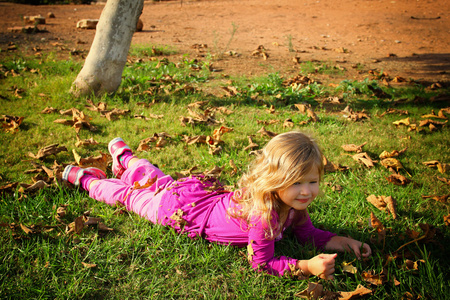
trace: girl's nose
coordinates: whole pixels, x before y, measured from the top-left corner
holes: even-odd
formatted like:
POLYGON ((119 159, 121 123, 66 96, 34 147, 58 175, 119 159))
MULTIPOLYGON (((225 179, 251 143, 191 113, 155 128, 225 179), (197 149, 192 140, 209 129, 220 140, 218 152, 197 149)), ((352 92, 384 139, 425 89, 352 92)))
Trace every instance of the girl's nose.
POLYGON ((308 195, 310 194, 310 190, 308 186, 307 185, 303 185, 300 190, 300 194, 303 195, 308 195))

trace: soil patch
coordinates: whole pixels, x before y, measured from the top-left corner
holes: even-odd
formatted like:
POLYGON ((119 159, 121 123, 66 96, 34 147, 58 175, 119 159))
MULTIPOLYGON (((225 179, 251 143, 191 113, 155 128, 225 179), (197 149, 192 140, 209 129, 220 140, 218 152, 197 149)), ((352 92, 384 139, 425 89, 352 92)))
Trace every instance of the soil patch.
MULTIPOLYGON (((143 31, 135 33, 132 44, 167 45, 176 49, 180 56, 187 54, 193 58, 215 55, 214 68, 229 75, 258 75, 272 72, 289 73, 298 73, 300 66, 298 62, 321 61, 346 70, 346 79, 362 79, 371 70, 418 81, 449 83, 450 79, 450 0, 419 0, 415 1, 405 0, 304 0, 300 1, 284 0, 263 1, 259 0, 223 0, 205 1, 178 1, 146 2, 141 18, 144 24, 143 31), (260 46, 264 47, 265 56, 251 54, 260 46), (196 45, 207 44, 207 48, 195 48, 196 45)), ((95 34, 95 30, 76 29, 76 24, 80 19, 98 19, 105 4, 33 6, 1 2, 0 43, 3 55, 11 50, 10 44, 14 44, 22 50, 29 50, 30 54, 56 49, 60 55, 77 55, 81 60, 87 54, 95 34), (46 15, 50 12, 56 16, 52 19, 46 18, 46 25, 39 25, 40 32, 32 33, 11 32, 9 28, 24 25, 23 16, 46 15)))

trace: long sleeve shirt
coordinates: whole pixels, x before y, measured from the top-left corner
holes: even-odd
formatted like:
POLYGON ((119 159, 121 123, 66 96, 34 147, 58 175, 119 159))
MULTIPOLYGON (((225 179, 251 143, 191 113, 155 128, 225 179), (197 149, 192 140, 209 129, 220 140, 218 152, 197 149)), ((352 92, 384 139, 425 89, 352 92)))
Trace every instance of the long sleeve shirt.
MULTIPOLYGON (((202 177, 184 178, 176 181, 166 189, 161 197, 161 202, 158 211, 158 222, 172 227, 179 232, 188 234, 191 238, 202 237, 210 241, 242 247, 247 247, 249 251, 249 260, 254 269, 263 270, 274 275, 281 276, 290 271, 290 266, 295 265, 298 260, 284 256, 274 257, 275 242, 281 239, 285 229, 291 227, 300 244, 311 243, 318 248, 322 248, 335 234, 315 228, 312 224, 308 214, 306 214, 305 220, 300 220, 299 215, 292 208, 279 235, 274 239, 266 238, 267 226, 259 217, 254 217, 248 222, 241 218, 232 216, 229 211, 237 211, 241 208, 232 199, 234 192, 227 191, 215 180, 209 180, 202 177)), ((278 228, 279 216, 274 212, 273 222, 274 228, 278 228)))

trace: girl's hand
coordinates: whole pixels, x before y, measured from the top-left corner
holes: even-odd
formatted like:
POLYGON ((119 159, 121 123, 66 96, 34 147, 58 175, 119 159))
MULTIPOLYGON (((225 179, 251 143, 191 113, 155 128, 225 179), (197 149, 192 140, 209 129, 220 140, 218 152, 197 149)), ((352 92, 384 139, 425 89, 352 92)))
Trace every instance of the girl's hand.
POLYGON ((325 249, 330 250, 345 251, 350 252, 354 252, 357 258, 359 259, 371 256, 371 249, 369 245, 353 239, 351 238, 339 236, 335 236, 330 239, 330 241, 325 245, 325 249))
POLYGON ((315 275, 323 279, 330 280, 335 279, 333 275, 335 271, 335 259, 337 256, 337 254, 320 254, 308 260, 302 260, 297 262, 297 268, 302 270, 305 275, 315 275))

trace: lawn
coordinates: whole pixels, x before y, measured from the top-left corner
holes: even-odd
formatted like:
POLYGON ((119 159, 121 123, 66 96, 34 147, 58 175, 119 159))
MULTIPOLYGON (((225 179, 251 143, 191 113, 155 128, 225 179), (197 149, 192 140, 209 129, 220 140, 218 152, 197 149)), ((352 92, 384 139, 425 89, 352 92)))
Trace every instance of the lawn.
MULTIPOLYGON (((345 79, 346 73, 329 62, 306 62, 299 73, 289 77, 277 72, 250 77, 226 78, 211 68, 213 58, 207 56, 203 62, 189 57, 173 60, 170 52, 157 56, 138 56, 144 52, 152 53, 152 46, 132 50, 120 87, 116 94, 100 97, 73 98, 68 89, 83 65, 77 58, 58 59, 54 52, 32 57, 21 51, 3 54, 0 63, 0 114, 2 118, 0 165, 0 297, 8 299, 142 298, 167 299, 218 299, 241 298, 288 299, 308 294, 304 289, 324 290, 324 297, 331 299, 359 290, 365 299, 445 299, 450 293, 449 271, 450 259, 446 247, 450 244, 449 209, 450 136, 447 121, 450 114, 448 88, 412 81, 362 69, 368 75, 359 80, 345 79), (139 157, 148 159, 173 177, 220 168, 215 174, 226 185, 234 187, 254 155, 273 135, 292 130, 299 130, 314 136, 322 148, 327 161, 327 171, 321 184, 322 192, 309 209, 315 226, 370 243, 373 257, 358 262, 351 254, 338 254, 334 281, 325 281, 313 276, 304 281, 292 276, 279 278, 252 270, 247 261, 247 250, 188 238, 162 226, 153 225, 120 207, 111 207, 89 198, 87 193, 61 182, 60 175, 65 165, 73 163, 104 168, 111 177, 107 143, 115 137, 122 136, 139 157), (219 136, 221 141, 212 145, 204 141, 220 128, 232 129, 219 136)), ((289 232, 276 246, 276 254, 307 260, 317 254, 317 250, 297 243, 289 232)))

